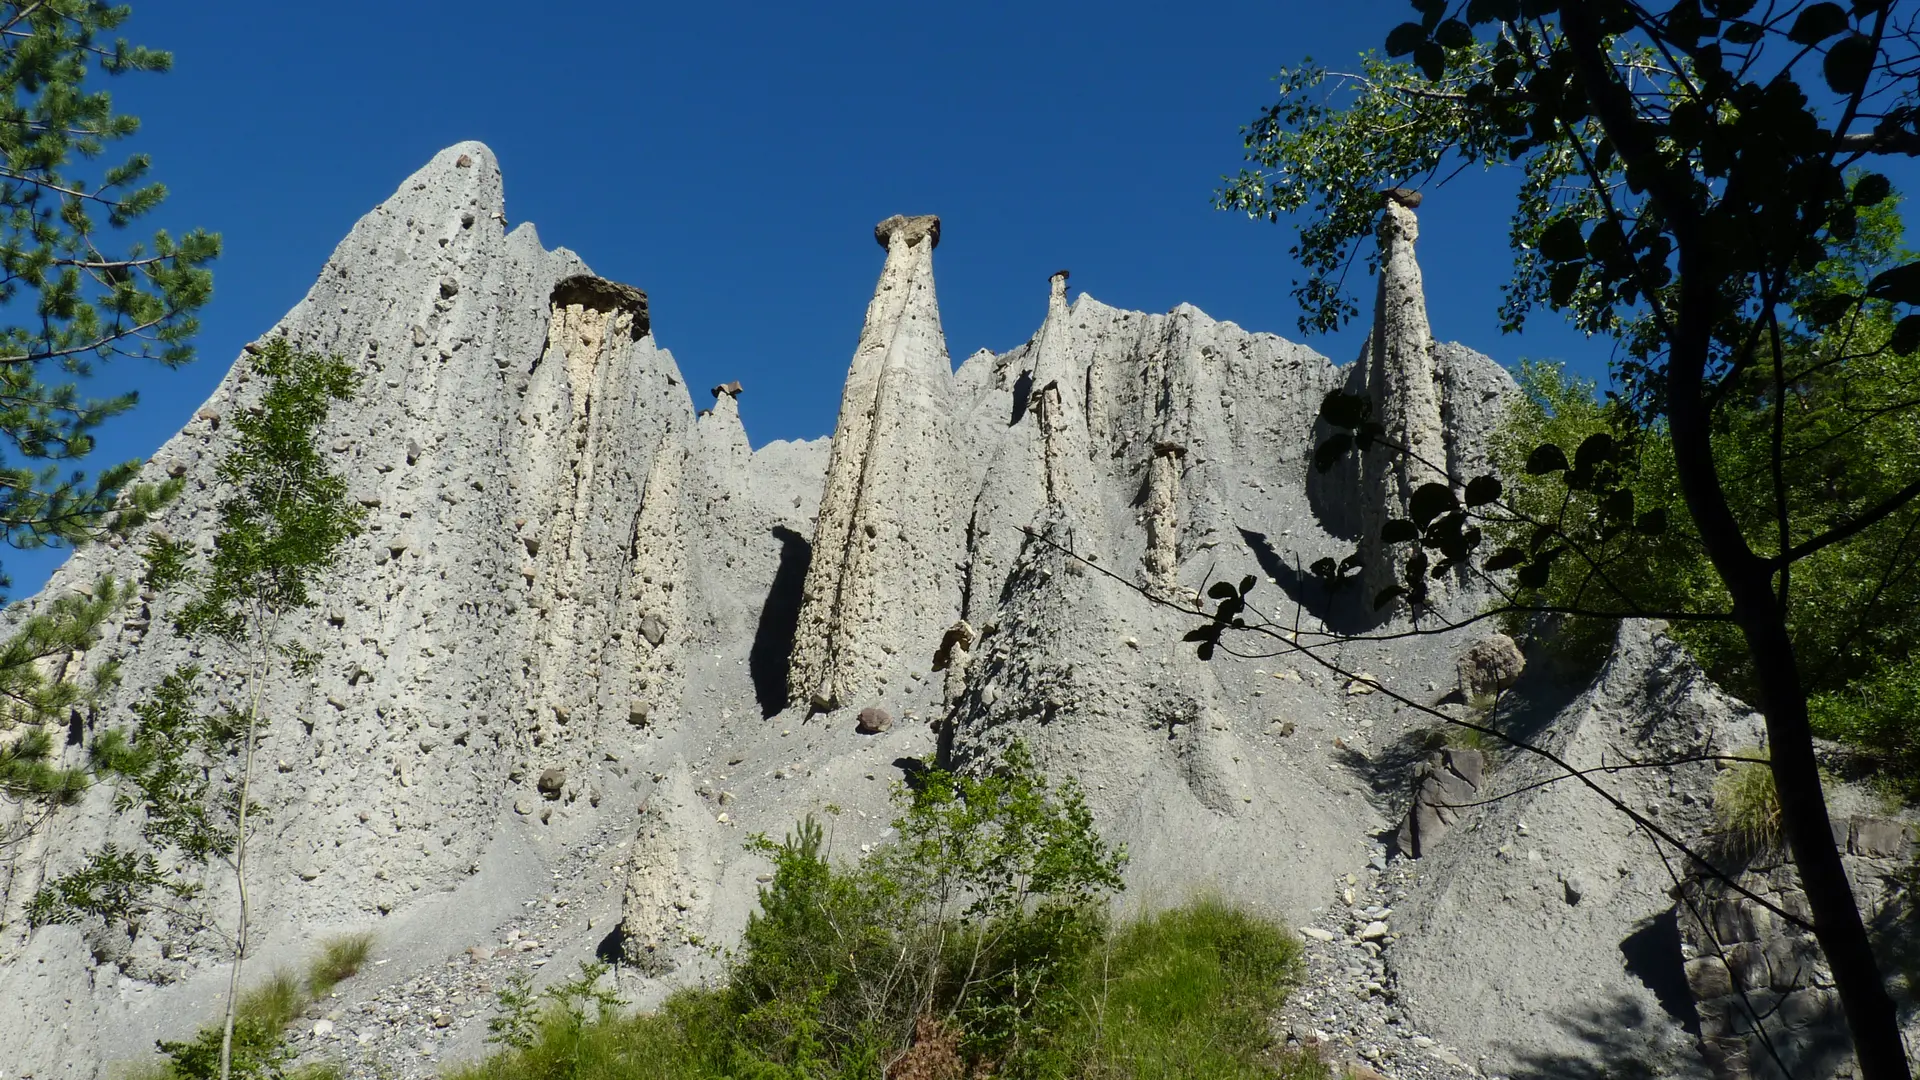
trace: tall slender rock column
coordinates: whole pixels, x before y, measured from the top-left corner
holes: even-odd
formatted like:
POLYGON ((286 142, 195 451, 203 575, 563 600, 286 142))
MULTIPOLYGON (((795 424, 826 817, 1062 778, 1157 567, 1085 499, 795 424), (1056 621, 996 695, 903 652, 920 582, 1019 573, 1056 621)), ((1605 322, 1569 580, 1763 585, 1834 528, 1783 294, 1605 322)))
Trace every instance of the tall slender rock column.
POLYGON ((1413 249, 1418 236, 1417 218, 1406 197, 1390 192, 1377 230, 1380 268, 1374 323, 1363 358, 1366 384, 1375 417, 1384 425, 1386 439, 1404 449, 1395 452, 1371 451, 1365 455, 1362 553, 1366 567, 1366 592, 1369 597, 1398 580, 1401 568, 1390 564, 1378 541, 1379 528, 1387 518, 1406 518, 1413 491, 1430 482, 1446 483, 1447 452, 1422 277, 1413 249))
POLYGON ((847 378, 807 573, 790 667, 793 698, 829 710, 884 690, 888 678, 933 654, 943 632, 958 618, 959 545, 954 527, 954 501, 961 484, 951 420, 952 371, 937 308, 931 257, 941 234, 937 216, 895 216, 876 225, 875 238, 888 253, 847 378))

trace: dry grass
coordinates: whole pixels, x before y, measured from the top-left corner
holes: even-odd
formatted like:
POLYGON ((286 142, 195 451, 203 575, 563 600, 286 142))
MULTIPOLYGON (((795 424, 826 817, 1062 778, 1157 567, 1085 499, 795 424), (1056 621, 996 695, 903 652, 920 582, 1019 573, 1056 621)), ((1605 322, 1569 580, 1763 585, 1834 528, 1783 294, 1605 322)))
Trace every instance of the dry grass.
POLYGON ((375 936, 370 931, 331 938, 324 942, 320 953, 309 964, 307 984, 310 997, 316 1000, 328 996, 339 983, 357 974, 370 955, 375 936))
MULTIPOLYGON (((1751 850, 1769 850, 1781 843, 1781 808, 1770 765, 1759 762, 1738 762, 1721 772, 1715 781, 1712 794, 1713 809, 1720 829, 1734 843, 1751 850)), ((1742 752, 1743 757, 1765 757, 1764 750, 1742 752)))

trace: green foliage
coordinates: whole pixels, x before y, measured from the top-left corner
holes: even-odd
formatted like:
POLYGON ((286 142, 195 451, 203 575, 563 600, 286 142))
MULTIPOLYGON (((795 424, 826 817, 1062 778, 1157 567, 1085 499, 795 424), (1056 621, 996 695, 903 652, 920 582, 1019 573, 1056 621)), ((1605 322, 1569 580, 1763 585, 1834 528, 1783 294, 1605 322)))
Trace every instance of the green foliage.
POLYGON ((257 615, 273 617, 311 606, 310 586, 333 565, 343 544, 361 533, 366 510, 348 499, 345 478, 334 473, 315 440, 334 403, 351 400, 360 379, 345 360, 298 352, 283 338, 274 338, 250 358, 251 370, 268 384, 259 406, 241 412, 232 422, 238 439, 219 465, 218 478, 231 492, 219 507, 220 529, 200 593, 184 607, 177 621, 180 631, 189 638, 203 633, 236 643, 264 628, 257 615))
POLYGON ((0 834, 0 845, 19 839, 56 807, 74 803, 91 783, 86 768, 55 765, 58 743, 46 727, 67 722, 76 711, 90 710, 117 681, 117 667, 107 663, 85 671, 66 671, 75 655, 84 653, 97 642, 103 622, 125 604, 130 590, 111 577, 104 577, 85 590, 59 597, 28 617, 0 646, 0 799, 27 804, 39 810, 0 834))
MULTIPOLYGON (((1106 1080, 1147 1077, 1218 1077, 1227 1080, 1329 1080, 1332 1072, 1313 1058, 1273 1047, 1266 1021, 1300 973, 1299 945, 1274 924, 1213 900, 1201 900, 1111 931, 1103 924, 1049 991, 1059 1023, 1019 1057, 976 1059, 953 1076, 1106 1080)), ((524 1026, 526 1038, 505 1052, 449 1075, 452 1080, 879 1080, 907 1049, 907 1032, 892 1032, 853 1047, 798 1001, 789 1012, 790 1028, 807 1030, 807 1052, 782 1061, 758 1044, 739 1010, 741 998, 732 986, 678 991, 652 1013, 584 1019, 586 1012, 549 1011, 524 1026)))
POLYGON ((1016 743, 995 766, 970 775, 927 769, 912 789, 896 788, 898 840, 877 850, 859 867, 842 870, 827 861, 823 830, 810 818, 781 844, 757 837, 753 845, 772 859, 776 872, 746 930, 729 991, 745 1038, 770 1060, 790 1070, 855 1072, 909 1035, 918 1016, 950 1013, 962 1024, 967 1052, 1011 1067, 1033 1053, 1062 1022, 1060 985, 1101 932, 1099 900, 1119 887, 1125 853, 1109 850, 1094 831, 1082 792, 1071 782, 1055 785, 1039 772, 1026 748, 1016 743))
POLYGON ((538 993, 532 992, 530 976, 515 972, 496 996, 502 1011, 488 1021, 489 1041, 524 1053, 532 1050, 536 1044, 581 1044, 590 1027, 611 1022, 622 1003, 617 994, 602 985, 611 969, 606 963, 581 961, 577 976, 538 993))
MULTIPOLYGON (((1715 779, 1712 804, 1717 824, 1726 838, 1738 847, 1753 850, 1775 849, 1781 842, 1781 807, 1771 768, 1763 761, 1740 761, 1721 771, 1715 779)), ((1764 752, 1751 751, 1739 756, 1764 758, 1764 752)))
POLYGON ((98 87, 97 76, 168 70, 170 55, 113 38, 130 9, 96 0, 14 0, 0 7, 0 151, 0 303, 20 317, 13 325, 0 325, 0 438, 9 452, 0 473, 0 516, 6 543, 29 548, 62 542, 77 543, 139 524, 163 494, 157 489, 128 491, 138 463, 111 466, 90 480, 82 473, 61 474, 62 464, 88 455, 98 425, 134 406, 133 394, 97 399, 82 397, 77 383, 91 375, 94 363, 120 356, 149 358, 174 367, 191 359, 197 312, 212 295, 208 264, 219 254, 219 238, 197 230, 177 238, 158 230, 147 241, 129 240, 121 232, 152 213, 165 198, 165 187, 150 178, 150 159, 140 152, 100 165, 108 146, 137 133, 138 119, 114 111, 110 93, 98 87))
POLYGON ((258 709, 269 667, 280 658, 297 674, 311 664, 311 652, 280 634, 283 617, 312 603, 308 591, 362 527, 364 510, 347 499, 344 480, 331 472, 314 444, 333 404, 350 398, 357 379, 345 361, 297 351, 281 338, 251 354, 247 363, 264 385, 259 403, 233 422, 234 440, 217 473, 226 490, 212 558, 196 569, 183 545, 163 537, 150 537, 145 558, 153 583, 177 589, 198 585, 174 621, 180 634, 207 637, 234 647, 228 661, 210 671, 191 664, 168 675, 136 709, 137 725, 102 732, 89 749, 93 767, 115 783, 115 810, 139 815, 142 839, 166 861, 107 847, 46 885, 31 903, 36 922, 69 921, 90 915, 130 923, 159 904, 192 896, 194 871, 215 859, 239 868, 246 818, 266 811, 248 795, 252 749, 268 719, 258 709), (237 706, 220 694, 236 690, 237 706))
POLYGON ((1202 899, 1120 929, 1095 956, 1098 967, 1086 990, 1087 1001, 1096 1007, 1088 1051, 1082 1053, 1091 1066, 1076 1074, 1093 1078, 1142 1076, 1244 1078, 1327 1075, 1312 1063, 1279 1059, 1271 1053, 1268 1019, 1303 972, 1299 943, 1278 926, 1216 900, 1202 899))

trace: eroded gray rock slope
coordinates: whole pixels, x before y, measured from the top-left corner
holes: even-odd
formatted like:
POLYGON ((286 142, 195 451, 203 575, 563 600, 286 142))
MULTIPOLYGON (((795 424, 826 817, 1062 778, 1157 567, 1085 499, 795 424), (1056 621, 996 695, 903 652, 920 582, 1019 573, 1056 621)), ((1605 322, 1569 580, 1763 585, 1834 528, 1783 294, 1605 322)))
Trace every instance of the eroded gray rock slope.
MULTIPOLYGON (((1342 369, 1307 348, 1178 306, 1164 315, 1122 311, 1070 292, 1064 271, 1034 290, 1040 329, 1024 346, 950 365, 933 289, 936 219, 891 218, 876 231, 886 259, 856 347, 834 439, 750 448, 729 386, 706 409, 656 340, 643 295, 593 278, 570 251, 544 249, 530 225, 505 232, 501 177, 488 149, 468 142, 445 150, 356 226, 274 334, 351 359, 368 379, 361 399, 338 414, 325 442, 369 513, 370 531, 300 630, 327 653, 319 674, 275 687, 260 798, 272 810, 254 870, 260 970, 297 962, 330 933, 374 929, 383 961, 342 992, 365 997, 473 962, 531 909, 554 913, 545 979, 598 951, 626 959, 637 998, 714 970, 707 948, 739 933, 766 867, 742 842, 836 804, 834 847, 845 856, 885 837, 888 787, 905 761, 943 750, 963 766, 1022 738, 1050 770, 1086 785, 1104 831, 1130 848, 1128 905, 1153 907, 1207 889, 1306 923, 1362 875, 1375 877, 1407 796, 1395 749, 1423 739, 1428 720, 1296 657, 1195 659, 1179 610, 1207 581, 1255 575, 1265 611, 1311 630, 1347 619, 1301 568, 1340 555, 1421 476, 1308 475, 1318 403, 1330 388, 1355 385, 1457 481, 1485 464, 1484 437, 1511 382, 1491 360, 1428 336, 1407 209, 1387 211, 1382 310, 1364 363, 1342 369), (896 718, 882 735, 856 734, 855 712, 875 705, 896 718)), ((1659 1048, 1675 1046, 1677 1023, 1634 989, 1619 946, 1657 906, 1657 873, 1631 833, 1565 786, 1461 824, 1416 879, 1398 940, 1387 944, 1404 1008, 1435 1036, 1496 1071, 1582 1050, 1559 1032, 1566 1013, 1630 997, 1659 1048), (1506 838, 1524 812, 1529 829, 1580 838, 1541 862, 1506 838), (1580 977, 1545 978, 1548 955, 1580 977)), ((0 886, 0 1073, 89 1076, 215 1016, 226 975, 211 935, 161 919, 124 941, 82 926, 27 931, 21 909, 38 884, 100 839, 132 837, 101 792, 11 853, 0 886)), ((409 1076, 482 1048, 484 1002, 355 1039, 352 1009, 299 1046, 372 1075, 363 1047, 404 1040, 408 1058, 379 1066, 409 1076)), ((123 659, 124 685, 93 726, 128 723, 130 706, 188 652, 166 632, 166 598, 151 596, 119 618, 86 664, 123 659)), ((1563 741, 1660 745, 1699 737, 1622 698, 1617 672, 1541 724, 1563 741)), ((1336 659, 1410 696, 1451 689, 1460 640, 1355 642, 1336 659)), ((147 468, 203 478, 223 448, 221 421, 254 392, 237 370, 147 468)), ((44 598, 138 566, 132 545, 81 551, 52 579, 44 598)), ((155 527, 206 544, 215 494, 199 481, 155 527)), ((203 902, 228 919, 232 889, 216 874, 203 902)))

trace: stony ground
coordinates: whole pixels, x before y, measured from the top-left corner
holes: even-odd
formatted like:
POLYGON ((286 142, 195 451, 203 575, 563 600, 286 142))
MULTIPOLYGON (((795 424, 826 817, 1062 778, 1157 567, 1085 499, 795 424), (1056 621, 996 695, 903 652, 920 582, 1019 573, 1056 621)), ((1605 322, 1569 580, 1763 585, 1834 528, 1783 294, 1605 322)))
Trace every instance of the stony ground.
POLYGON ((1344 1065, 1357 1080, 1380 1076, 1393 1080, 1466 1080, 1484 1075, 1455 1050, 1416 1030, 1398 1001, 1395 986, 1381 954, 1394 940, 1394 904, 1406 897, 1407 866, 1403 863, 1389 864, 1383 848, 1363 872, 1346 875, 1335 884, 1338 899, 1297 931, 1305 947, 1306 979, 1290 996, 1275 1025, 1290 1046, 1313 1049, 1331 1064, 1344 1065))
POLYGON ((291 1040, 302 1063, 331 1062, 340 1066, 348 1080, 424 1080, 442 1075, 455 1061, 469 1061, 487 1052, 488 1019, 501 1014, 497 996, 518 975, 543 983, 548 965, 573 963, 617 925, 621 855, 631 830, 609 825, 568 851, 552 873, 545 900, 523 901, 521 913, 499 925, 493 934, 446 958, 443 966, 368 993, 357 993, 354 979, 342 985, 331 1000, 313 1008, 291 1040))

